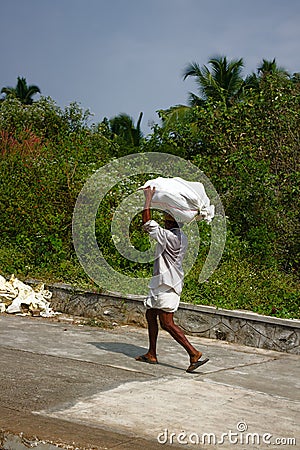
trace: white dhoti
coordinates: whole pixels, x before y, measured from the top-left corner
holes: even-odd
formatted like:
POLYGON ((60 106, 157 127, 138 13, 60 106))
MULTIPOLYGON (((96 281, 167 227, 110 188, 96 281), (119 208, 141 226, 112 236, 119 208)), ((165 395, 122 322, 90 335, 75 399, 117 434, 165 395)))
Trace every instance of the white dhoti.
POLYGON ((166 312, 174 312, 178 310, 180 300, 180 296, 176 293, 174 289, 167 285, 163 284, 158 287, 159 288, 150 289, 149 293, 144 303, 147 308, 153 308, 160 309, 166 312))

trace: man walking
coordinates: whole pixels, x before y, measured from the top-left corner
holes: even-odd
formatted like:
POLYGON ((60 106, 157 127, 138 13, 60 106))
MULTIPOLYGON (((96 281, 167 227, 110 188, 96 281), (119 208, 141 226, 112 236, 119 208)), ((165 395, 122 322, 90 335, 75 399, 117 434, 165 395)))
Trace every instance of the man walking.
POLYGON ((188 353, 190 360, 190 365, 186 371, 190 373, 210 360, 207 358, 201 359, 202 353, 193 347, 186 337, 181 328, 175 324, 173 319, 174 313, 179 308, 180 297, 183 285, 183 281, 184 275, 182 267, 183 258, 187 248, 187 239, 180 227, 172 216, 165 213, 165 228, 163 228, 155 221, 151 219, 151 212, 150 208, 155 189, 149 188, 144 189, 145 199, 144 209, 142 215, 143 227, 150 237, 157 241, 153 273, 149 286, 150 290, 145 303, 147 309, 146 313, 146 317, 148 325, 149 345, 149 349, 146 354, 136 357, 136 361, 146 362, 152 364, 158 364, 156 351, 158 332, 158 318, 162 328, 168 332, 188 353))

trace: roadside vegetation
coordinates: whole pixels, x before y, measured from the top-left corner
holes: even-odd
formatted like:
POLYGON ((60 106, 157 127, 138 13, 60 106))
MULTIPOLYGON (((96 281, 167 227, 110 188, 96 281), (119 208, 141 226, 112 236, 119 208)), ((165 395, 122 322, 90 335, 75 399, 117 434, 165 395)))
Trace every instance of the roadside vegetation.
MULTIPOLYGON (((99 289, 84 272, 77 259, 72 242, 72 215, 77 197, 86 180, 99 168, 115 158, 138 152, 162 152, 174 154, 191 161, 209 177, 221 197, 227 216, 227 240, 224 254, 216 271, 206 282, 199 284, 197 280, 209 249, 210 241, 210 226, 199 223, 201 242, 197 262, 186 278, 182 301, 233 309, 242 309, 285 318, 300 318, 299 273, 300 251, 299 189, 300 117, 300 74, 290 74, 273 61, 263 60, 255 73, 242 77, 243 59, 228 61, 223 57, 211 59, 204 67, 192 62, 183 72, 183 78, 194 77, 198 91, 189 94, 187 105, 175 105, 166 110, 158 110, 160 123, 153 126, 151 134, 143 136, 141 132, 142 113, 136 120, 123 113, 95 124, 91 115, 74 102, 62 110, 50 97, 36 96, 40 91, 39 86, 27 85, 25 78, 18 78, 17 88, 3 87, 0 103, 0 204, 1 226, 0 273, 7 278, 13 273, 21 279, 36 278, 49 282, 62 281, 77 286, 99 289)), ((132 177, 125 186, 122 182, 114 188, 101 204, 96 221, 97 242, 107 259, 114 268, 132 276, 150 276, 151 265, 129 262, 118 253, 111 238, 110 224, 114 212, 122 198, 135 190, 144 181, 143 177, 132 177)), ((131 225, 132 241, 140 251, 148 248, 147 238, 141 231, 141 217, 137 216, 131 225)))

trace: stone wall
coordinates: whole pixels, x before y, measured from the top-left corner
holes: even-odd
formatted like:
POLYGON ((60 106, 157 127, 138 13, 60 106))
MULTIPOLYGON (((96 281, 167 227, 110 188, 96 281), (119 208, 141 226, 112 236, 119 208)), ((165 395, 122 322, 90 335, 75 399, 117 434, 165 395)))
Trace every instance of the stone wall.
POLYGON ((183 304, 178 313, 178 322, 183 329, 189 334, 228 341, 254 347, 298 354, 300 354, 300 321, 275 318, 244 311, 226 310, 205 306, 198 306, 183 304))
MULTIPOLYGON (((292 353, 300 355, 300 320, 291 320, 259 315, 248 311, 218 309, 213 307, 180 303, 179 309, 175 315, 176 322, 185 330, 186 334, 222 340, 254 347, 292 353)), ((96 319, 107 326, 129 324, 146 327, 143 298, 139 296, 122 296, 118 293, 102 294, 77 290, 68 285, 55 284, 47 287, 53 294, 51 302, 53 309, 67 314, 96 319)))

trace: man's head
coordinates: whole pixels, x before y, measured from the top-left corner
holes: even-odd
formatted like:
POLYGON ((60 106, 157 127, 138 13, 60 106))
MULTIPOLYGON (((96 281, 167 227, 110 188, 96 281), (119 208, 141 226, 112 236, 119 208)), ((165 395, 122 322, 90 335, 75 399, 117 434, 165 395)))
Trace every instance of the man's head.
POLYGON ((164 211, 164 216, 165 228, 169 230, 175 228, 179 228, 183 225, 182 224, 177 222, 169 213, 165 212, 164 211))

